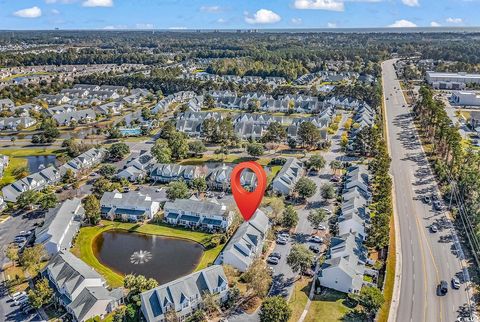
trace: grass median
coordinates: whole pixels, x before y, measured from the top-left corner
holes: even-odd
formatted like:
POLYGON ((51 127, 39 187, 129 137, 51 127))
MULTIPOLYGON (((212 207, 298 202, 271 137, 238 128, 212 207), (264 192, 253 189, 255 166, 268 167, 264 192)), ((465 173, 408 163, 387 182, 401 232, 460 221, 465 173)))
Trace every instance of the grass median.
MULTIPOLYGON (((205 233, 192 231, 163 225, 151 224, 145 224, 141 225, 132 223, 126 223, 106 221, 101 221, 100 226, 90 227, 85 227, 81 229, 76 239, 75 244, 71 251, 75 255, 92 267, 105 278, 109 285, 113 287, 123 286, 123 276, 113 271, 109 268, 98 261, 93 251, 93 243, 96 237, 103 232, 114 229, 117 229, 146 234, 185 239, 197 242, 205 246, 209 243, 212 235, 205 233)), ((196 271, 211 265, 222 249, 224 245, 222 243, 220 246, 205 250, 196 269, 196 271)))

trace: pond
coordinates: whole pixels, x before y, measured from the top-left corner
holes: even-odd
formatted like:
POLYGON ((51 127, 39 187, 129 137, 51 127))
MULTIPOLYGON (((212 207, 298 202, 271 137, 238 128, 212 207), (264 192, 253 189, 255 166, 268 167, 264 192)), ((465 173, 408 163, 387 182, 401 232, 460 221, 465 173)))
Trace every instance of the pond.
POLYGON ((44 169, 52 165, 56 165, 56 156, 54 155, 48 155, 44 156, 28 156, 26 157, 28 164, 28 166, 30 173, 34 173, 44 169))
POLYGON ((110 230, 102 233, 93 241, 93 250, 95 255, 100 262, 114 271, 121 274, 141 274, 148 278, 155 278, 161 285, 193 272, 197 266, 203 254, 204 247, 200 244, 189 240, 167 237, 150 235, 120 230, 110 230))

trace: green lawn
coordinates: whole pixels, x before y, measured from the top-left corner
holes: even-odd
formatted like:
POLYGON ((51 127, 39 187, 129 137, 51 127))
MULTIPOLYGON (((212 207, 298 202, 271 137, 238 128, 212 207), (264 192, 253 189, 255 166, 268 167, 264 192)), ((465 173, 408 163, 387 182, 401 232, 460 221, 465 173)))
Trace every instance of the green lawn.
POLYGON ((215 154, 213 155, 204 155, 199 158, 194 158, 186 159, 180 162, 180 164, 185 165, 201 165, 207 162, 214 162, 235 163, 239 163, 245 161, 254 160, 258 163, 262 165, 267 165, 271 159, 266 157, 257 159, 253 158, 243 158, 236 155, 227 155, 223 158, 222 155, 215 154))
MULTIPOLYGON (((304 321, 309 322, 321 321, 324 322, 337 322, 345 320, 345 315, 352 309, 343 304, 347 296, 339 292, 331 291, 327 291, 326 293, 320 296, 316 296, 312 301, 304 321)), ((290 297, 289 305, 292 310, 292 315, 289 321, 294 322, 298 321, 304 310, 307 303, 311 285, 311 280, 304 277, 302 280, 298 280, 295 284, 294 291, 291 298, 290 297)))
MULTIPOLYGON (((123 276, 119 275, 100 263, 95 256, 93 252, 92 245, 95 237, 105 231, 113 229, 120 229, 147 234, 188 239, 200 243, 204 245, 210 241, 211 234, 199 232, 194 232, 177 228, 161 225, 151 224, 137 225, 139 224, 102 221, 100 226, 92 227, 85 227, 81 229, 76 239, 75 244, 71 251, 75 255, 91 266, 105 278, 110 286, 117 287, 123 285, 123 276)), ((224 245, 220 245, 216 247, 205 251, 196 270, 203 269, 213 262, 220 252, 224 245)))
POLYGON ((0 186, 4 186, 12 183, 16 181, 16 179, 13 175, 13 171, 18 168, 24 167, 28 165, 27 159, 20 157, 10 157, 9 161, 9 165, 5 168, 2 179, 0 181, 0 186))
POLYGON ((345 321, 345 316, 351 309, 344 304, 346 297, 347 296, 339 292, 332 291, 328 291, 327 293, 320 296, 316 296, 312 302, 304 322, 313 322, 321 320, 323 322, 332 322, 345 321))
POLYGON ((293 322, 297 322, 301 316, 304 310, 308 300, 308 296, 310 288, 310 283, 311 279, 303 278, 302 280, 298 280, 295 284, 294 291, 290 299, 289 305, 292 310, 292 315, 289 321, 293 322))

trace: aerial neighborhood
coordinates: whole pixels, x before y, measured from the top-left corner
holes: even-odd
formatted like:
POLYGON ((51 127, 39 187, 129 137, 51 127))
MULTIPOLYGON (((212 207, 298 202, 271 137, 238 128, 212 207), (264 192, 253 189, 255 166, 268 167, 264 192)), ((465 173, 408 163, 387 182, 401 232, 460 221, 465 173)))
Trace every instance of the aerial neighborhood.
MULTIPOLYGON (((0 31, 0 281, 5 294, 0 296, 0 315, 11 321, 190 321, 257 321, 266 322, 315 321, 477 321, 478 257, 478 195, 480 131, 480 56, 450 60, 462 50, 453 45, 444 56, 432 54, 455 36, 448 33, 400 34, 387 38, 383 32, 373 33, 214 31, 151 32, 140 30, 20 32, 14 37, 0 31), (233 195, 232 174, 238 163, 254 161, 266 172, 266 189, 250 220, 245 220, 233 195)), ((262 185, 254 172, 246 168, 238 178, 248 197, 262 185)), ((477 47, 466 32, 465 42, 477 47)), ((88 0, 82 6, 93 7, 88 0)))

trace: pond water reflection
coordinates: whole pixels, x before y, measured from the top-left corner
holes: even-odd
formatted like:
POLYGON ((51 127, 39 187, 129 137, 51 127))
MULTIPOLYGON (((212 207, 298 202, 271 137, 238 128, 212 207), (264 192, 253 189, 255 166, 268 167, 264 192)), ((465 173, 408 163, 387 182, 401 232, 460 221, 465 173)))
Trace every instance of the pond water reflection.
POLYGON ((128 274, 132 273, 154 278, 161 284, 174 280, 190 273, 197 267, 203 253, 203 246, 197 243, 188 240, 143 234, 118 230, 109 230, 99 235, 94 241, 93 246, 94 254, 101 263, 116 272, 123 274, 128 274))

